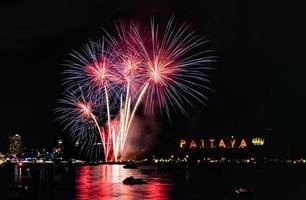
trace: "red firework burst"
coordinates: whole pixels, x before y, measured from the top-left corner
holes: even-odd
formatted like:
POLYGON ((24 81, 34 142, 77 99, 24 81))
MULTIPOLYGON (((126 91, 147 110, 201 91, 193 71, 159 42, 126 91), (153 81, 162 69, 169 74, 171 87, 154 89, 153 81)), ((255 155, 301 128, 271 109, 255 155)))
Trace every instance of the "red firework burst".
POLYGON ((99 59, 99 60, 85 66, 84 70, 87 75, 91 81, 94 86, 98 88, 106 85, 112 80, 114 80, 114 77, 112 73, 114 68, 112 63, 111 63, 107 57, 104 56, 99 59))
POLYGON ((82 102, 78 101, 77 103, 76 101, 76 106, 79 111, 79 112, 81 115, 83 117, 87 119, 90 119, 92 117, 92 113, 91 104, 90 102, 82 102))

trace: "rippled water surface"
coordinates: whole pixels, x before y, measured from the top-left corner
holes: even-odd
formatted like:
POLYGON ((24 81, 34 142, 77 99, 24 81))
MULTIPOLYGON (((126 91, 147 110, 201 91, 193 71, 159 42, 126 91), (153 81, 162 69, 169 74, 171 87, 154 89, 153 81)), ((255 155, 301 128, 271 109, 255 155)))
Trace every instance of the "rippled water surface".
POLYGON ((139 170, 131 169, 125 169, 120 165, 103 165, 99 166, 94 167, 88 166, 81 167, 77 169, 78 176, 75 180, 76 195, 76 199, 83 200, 92 199, 90 198, 99 199, 114 199, 118 198, 123 199, 168 199, 168 195, 167 195, 170 191, 171 183, 172 182, 164 178, 158 177, 149 177, 141 174, 139 170), (129 176, 133 176, 138 178, 142 178, 148 183, 141 185, 128 185, 122 184, 122 180, 129 176))
POLYGON ((125 169, 120 165, 104 165, 90 166, 68 167, 58 167, 53 166, 37 166, 31 167, 23 166, 21 169, 16 166, 6 166, 0 168, 0 199, 23 199, 68 200, 72 199, 85 200, 124 199, 122 200, 137 199, 227 199, 303 199, 306 195, 306 168, 304 167, 239 167, 227 167, 215 166, 211 167, 203 166, 192 166, 178 170, 172 171, 154 173, 151 175, 145 175, 141 173, 139 169, 125 169), (143 179, 148 183, 141 185, 124 185, 121 181, 130 176, 143 179), (252 192, 252 196, 244 197, 234 195, 234 189, 241 186, 246 187, 252 192))

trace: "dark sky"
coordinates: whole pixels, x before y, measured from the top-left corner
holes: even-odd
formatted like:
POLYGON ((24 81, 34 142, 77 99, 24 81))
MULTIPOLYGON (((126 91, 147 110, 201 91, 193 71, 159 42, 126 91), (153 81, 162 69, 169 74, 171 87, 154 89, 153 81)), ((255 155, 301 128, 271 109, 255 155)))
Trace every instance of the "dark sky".
POLYGON ((57 99, 61 97, 61 73, 65 68, 62 64, 71 49, 77 49, 91 37, 96 37, 102 34, 102 28, 110 29, 117 18, 147 20, 152 16, 156 16, 161 22, 167 21, 172 14, 181 20, 187 20, 198 33, 209 38, 212 42, 210 44, 218 56, 218 63, 215 71, 211 75, 213 82, 211 86, 216 92, 208 94, 209 100, 206 107, 197 106, 194 111, 190 110, 190 118, 175 116, 172 125, 160 119, 161 127, 160 141, 171 141, 175 144, 180 136, 191 134, 198 137, 230 135, 244 136, 265 135, 274 139, 271 148, 280 152, 306 153, 305 140, 306 105, 305 52, 306 26, 303 6, 294 1, 286 4, 260 4, 255 1, 248 3, 244 1, 206 1, 202 0, 192 1, 128 1, 76 0, 72 1, 56 0, 2 0, 0 4, 0 28, 1 103, 0 149, 3 150, 9 134, 18 132, 22 135, 25 146, 40 147, 52 147, 61 133, 61 127, 55 121, 54 109, 57 99))

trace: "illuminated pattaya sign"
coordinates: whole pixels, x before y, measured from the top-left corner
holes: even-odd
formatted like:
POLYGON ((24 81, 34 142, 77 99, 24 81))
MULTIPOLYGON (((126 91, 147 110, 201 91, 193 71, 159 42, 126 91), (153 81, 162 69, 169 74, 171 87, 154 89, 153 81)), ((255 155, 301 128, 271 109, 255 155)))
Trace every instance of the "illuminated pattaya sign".
POLYGON ((192 149, 201 148, 244 148, 248 147, 249 143, 251 143, 252 142, 253 145, 262 145, 264 144, 264 140, 265 139, 256 137, 249 142, 248 140, 244 139, 237 139, 233 138, 227 139, 220 138, 222 139, 215 139, 213 138, 207 139, 193 140, 195 139, 189 140, 181 139, 179 144, 180 146, 180 148, 188 148, 192 149))

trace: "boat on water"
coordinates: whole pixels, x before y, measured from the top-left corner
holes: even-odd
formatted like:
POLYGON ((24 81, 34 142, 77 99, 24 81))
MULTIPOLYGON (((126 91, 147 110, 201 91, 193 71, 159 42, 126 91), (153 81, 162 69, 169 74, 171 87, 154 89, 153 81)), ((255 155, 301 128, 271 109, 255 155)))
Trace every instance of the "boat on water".
POLYGON ((133 176, 129 176, 131 177, 127 177, 124 181, 123 179, 123 184, 133 185, 136 184, 145 184, 146 183, 143 179, 139 178, 134 178, 133 176))
POLYGON ((234 193, 236 196, 243 197, 252 197, 253 195, 253 194, 248 188, 244 187, 239 187, 235 189, 234 188, 234 193))
POLYGON ((123 166, 123 168, 128 169, 136 169, 140 166, 138 164, 134 163, 127 163, 127 164, 123 166))

